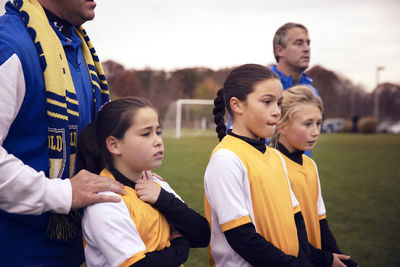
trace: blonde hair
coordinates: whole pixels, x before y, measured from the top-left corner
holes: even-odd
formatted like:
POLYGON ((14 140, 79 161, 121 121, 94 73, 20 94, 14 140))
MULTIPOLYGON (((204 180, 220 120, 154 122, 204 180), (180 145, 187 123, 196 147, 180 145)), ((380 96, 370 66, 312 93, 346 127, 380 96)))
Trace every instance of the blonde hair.
MULTIPOLYGON (((298 85, 290 88, 284 91, 283 96, 281 107, 281 117, 279 121, 282 125, 284 127, 288 126, 293 120, 294 114, 300 110, 301 105, 307 104, 311 104, 319 108, 322 114, 323 112, 323 104, 321 98, 312 91, 310 87, 303 85, 298 85)), ((280 135, 279 134, 278 129, 276 129, 274 134, 270 141, 270 147, 277 147, 279 140, 280 135)))

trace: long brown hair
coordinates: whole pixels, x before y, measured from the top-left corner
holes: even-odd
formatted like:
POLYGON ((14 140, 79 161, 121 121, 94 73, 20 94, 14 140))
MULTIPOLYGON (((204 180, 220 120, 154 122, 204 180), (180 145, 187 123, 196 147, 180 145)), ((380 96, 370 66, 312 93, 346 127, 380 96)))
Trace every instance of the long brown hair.
POLYGON ((133 116, 139 109, 149 107, 154 109, 152 105, 148 99, 135 97, 125 97, 109 102, 103 106, 99 112, 96 120, 90 124, 80 133, 78 141, 78 170, 85 169, 94 173, 99 173, 112 162, 111 156, 106 146, 106 140, 108 136, 113 136, 118 139, 123 138, 124 134, 131 126, 133 122, 132 120, 133 116))

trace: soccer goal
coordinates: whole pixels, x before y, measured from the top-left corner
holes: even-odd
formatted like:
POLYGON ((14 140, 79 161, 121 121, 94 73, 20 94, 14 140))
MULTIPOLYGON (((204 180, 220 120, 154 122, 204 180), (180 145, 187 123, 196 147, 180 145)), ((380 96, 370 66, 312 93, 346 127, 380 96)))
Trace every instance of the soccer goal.
POLYGON ((189 137, 209 135, 213 134, 212 130, 214 126, 213 121, 213 116, 212 112, 214 101, 213 99, 179 99, 171 103, 165 114, 163 114, 163 136, 166 137, 181 138, 182 136, 189 137))
MULTIPOLYGON (((208 99, 178 99, 177 101, 176 120, 176 138, 181 138, 182 118, 182 105, 186 104, 195 105, 214 105, 214 100, 208 99)), ((201 128, 206 128, 205 123, 206 123, 206 119, 203 119, 201 124, 201 128)))

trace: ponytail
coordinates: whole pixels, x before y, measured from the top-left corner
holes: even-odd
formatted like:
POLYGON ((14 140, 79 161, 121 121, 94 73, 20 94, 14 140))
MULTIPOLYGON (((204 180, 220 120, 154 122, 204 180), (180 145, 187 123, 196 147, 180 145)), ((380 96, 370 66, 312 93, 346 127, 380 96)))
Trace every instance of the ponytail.
POLYGON ((223 93, 223 88, 222 88, 217 92, 217 96, 214 101, 213 116, 214 114, 214 121, 216 125, 216 131, 218 135, 218 136, 220 142, 226 134, 226 128, 224 119, 225 111, 225 105, 223 93))
POLYGON ((91 123, 86 127, 82 130, 78 138, 78 163, 77 170, 79 171, 83 169, 88 170, 88 171, 96 174, 100 173, 102 169, 106 167, 106 163, 101 149, 96 137, 96 125, 95 121, 91 123))

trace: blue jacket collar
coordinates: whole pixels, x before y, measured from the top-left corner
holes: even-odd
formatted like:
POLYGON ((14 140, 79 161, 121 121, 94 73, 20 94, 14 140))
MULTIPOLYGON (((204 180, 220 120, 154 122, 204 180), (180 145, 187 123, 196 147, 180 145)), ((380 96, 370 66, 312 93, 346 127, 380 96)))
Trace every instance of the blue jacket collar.
MULTIPOLYGON (((276 74, 277 74, 281 81, 283 88, 286 89, 292 86, 292 78, 291 76, 287 76, 281 72, 277 69, 276 65, 271 65, 270 69, 276 74)), ((310 76, 303 72, 301 78, 299 85, 300 84, 310 85, 312 81, 312 79, 310 76)))

